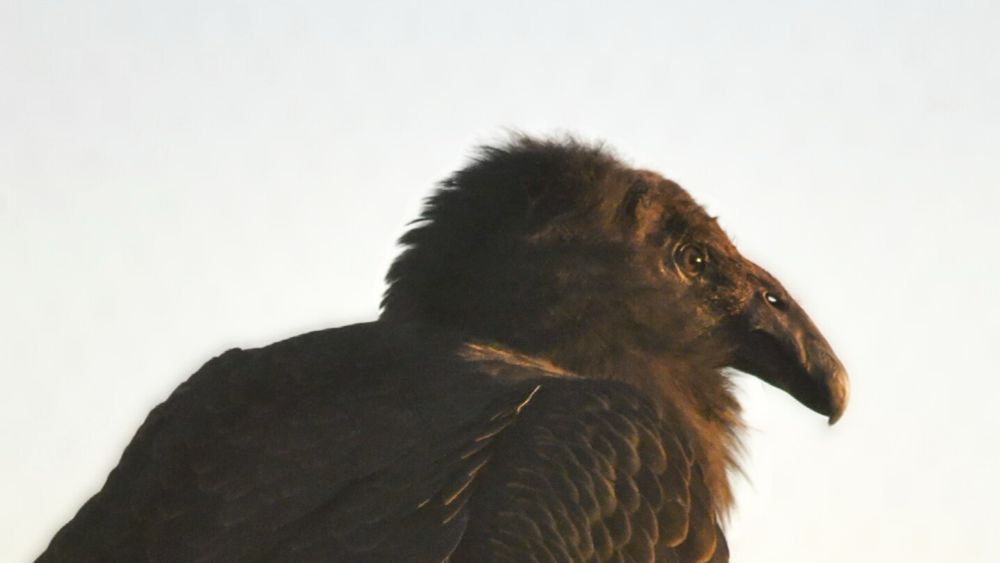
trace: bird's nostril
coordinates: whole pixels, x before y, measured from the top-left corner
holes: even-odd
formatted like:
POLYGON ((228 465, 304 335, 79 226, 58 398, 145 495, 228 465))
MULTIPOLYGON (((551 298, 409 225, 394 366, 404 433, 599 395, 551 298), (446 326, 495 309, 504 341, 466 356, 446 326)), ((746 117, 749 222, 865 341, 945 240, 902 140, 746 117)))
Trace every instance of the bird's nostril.
POLYGON ((763 293, 763 297, 768 304, 780 310, 785 310, 787 307, 787 303, 778 295, 770 291, 764 290, 763 293))

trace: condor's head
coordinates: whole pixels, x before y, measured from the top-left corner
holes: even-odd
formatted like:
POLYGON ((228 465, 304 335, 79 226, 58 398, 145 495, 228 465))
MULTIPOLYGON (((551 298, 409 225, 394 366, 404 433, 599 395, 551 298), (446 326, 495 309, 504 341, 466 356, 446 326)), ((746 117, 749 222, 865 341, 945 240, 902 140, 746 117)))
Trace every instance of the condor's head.
POLYGON ((727 401, 712 395, 712 388, 727 386, 719 368, 734 367, 784 390, 811 409, 836 421, 847 406, 848 380, 843 366, 810 318, 773 276, 740 254, 716 222, 679 185, 652 172, 628 168, 602 148, 571 141, 540 141, 521 137, 504 146, 483 148, 471 165, 453 175, 429 201, 417 225, 400 240, 407 248, 389 270, 383 320, 426 323, 457 331, 473 339, 497 342, 522 353, 540 356, 586 377, 619 379, 692 397, 692 401, 727 401))

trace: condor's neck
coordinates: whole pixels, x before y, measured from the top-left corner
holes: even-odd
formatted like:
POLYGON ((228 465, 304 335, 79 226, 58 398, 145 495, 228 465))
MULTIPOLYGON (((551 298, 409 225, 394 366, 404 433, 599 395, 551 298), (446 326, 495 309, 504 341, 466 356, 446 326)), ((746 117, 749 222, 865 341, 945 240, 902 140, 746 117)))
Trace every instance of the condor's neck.
POLYGON ((698 334, 689 332, 677 314, 672 321, 667 310, 656 316, 673 330, 642 323, 624 322, 611 303, 589 301, 586 315, 577 314, 557 303, 544 307, 505 307, 502 293, 491 300, 472 301, 462 314, 448 310, 426 311, 414 310, 417 314, 402 314, 400 309, 386 310, 382 319, 389 321, 404 321, 436 326, 462 335, 471 342, 491 342, 517 353, 587 378, 620 381, 634 386, 653 401, 680 419, 699 460, 719 512, 724 512, 732 500, 726 472, 735 466, 736 433, 742 428, 738 404, 718 366, 724 365, 718 350, 698 334))
POLYGON ((739 442, 739 433, 743 428, 739 405, 732 392, 729 379, 720 373, 720 368, 698 362, 695 358, 684 358, 668 352, 645 351, 640 347, 613 350, 573 346, 566 349, 555 349, 537 354, 558 366, 588 378, 621 381, 640 389, 644 395, 681 420, 696 449, 695 454, 702 464, 704 476, 720 513, 724 513, 732 502, 732 496, 728 478, 728 471, 737 467, 735 459, 739 442))

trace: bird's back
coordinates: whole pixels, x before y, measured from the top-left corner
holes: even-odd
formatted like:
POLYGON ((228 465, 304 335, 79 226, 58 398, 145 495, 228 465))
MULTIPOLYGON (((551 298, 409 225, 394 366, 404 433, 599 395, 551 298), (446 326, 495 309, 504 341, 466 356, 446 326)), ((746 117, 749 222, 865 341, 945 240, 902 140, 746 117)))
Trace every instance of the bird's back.
POLYGON ((725 548, 712 501, 701 478, 699 462, 677 413, 623 383, 584 380, 541 361, 418 326, 377 322, 306 334, 258 350, 232 350, 210 361, 150 414, 103 487, 56 536, 39 561, 222 561, 245 560, 306 561, 571 561, 677 561, 724 560, 725 548))

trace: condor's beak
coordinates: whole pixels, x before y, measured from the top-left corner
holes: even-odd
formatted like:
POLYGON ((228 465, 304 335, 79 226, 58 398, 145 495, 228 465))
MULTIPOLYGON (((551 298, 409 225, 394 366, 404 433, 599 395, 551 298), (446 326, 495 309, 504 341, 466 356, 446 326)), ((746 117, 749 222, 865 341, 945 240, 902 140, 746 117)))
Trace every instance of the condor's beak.
POLYGON ((787 392, 807 407, 828 417, 831 425, 838 421, 846 408, 849 394, 849 381, 846 371, 825 339, 808 316, 771 276, 758 267, 755 282, 758 288, 746 306, 738 323, 736 359, 732 367, 756 376, 766 382, 787 392))

